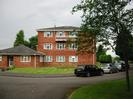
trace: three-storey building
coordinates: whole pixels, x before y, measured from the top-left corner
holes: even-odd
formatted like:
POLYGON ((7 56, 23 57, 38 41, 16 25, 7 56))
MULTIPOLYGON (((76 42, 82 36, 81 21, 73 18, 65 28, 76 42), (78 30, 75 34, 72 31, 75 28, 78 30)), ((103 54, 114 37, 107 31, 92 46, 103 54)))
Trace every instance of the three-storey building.
POLYGON ((80 29, 79 27, 67 26, 61 26, 59 27, 55 27, 39 29, 37 30, 38 34, 38 45, 37 49, 40 53, 41 52, 45 53, 46 56, 44 58, 44 65, 49 66, 70 66, 80 64, 95 64, 95 53, 85 54, 76 54, 78 46, 77 45, 75 42, 69 43, 67 43, 67 40, 71 39, 72 41, 76 40, 77 35, 80 31, 80 29))

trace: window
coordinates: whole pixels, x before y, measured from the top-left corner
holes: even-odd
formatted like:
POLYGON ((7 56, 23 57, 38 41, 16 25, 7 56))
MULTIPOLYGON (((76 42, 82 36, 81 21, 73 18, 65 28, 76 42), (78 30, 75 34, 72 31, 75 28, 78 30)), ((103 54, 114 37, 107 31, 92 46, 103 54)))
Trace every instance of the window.
POLYGON ((65 33, 63 32, 57 32, 56 35, 56 37, 65 37, 65 33))
POLYGON ((69 37, 77 37, 78 32, 69 32, 69 37))
POLYGON ((65 48, 65 44, 63 43, 57 43, 56 45, 56 49, 61 50, 63 50, 65 48))
POLYGON ((52 35, 53 37, 52 32, 44 32, 44 37, 52 37, 52 35))
POLYGON ((69 56, 69 62, 78 62, 78 56, 69 56))
POLYGON ((53 61, 52 56, 45 56, 45 60, 43 61, 48 62, 52 62, 53 61))
POLYGON ((52 48, 52 44, 50 43, 45 43, 44 45, 44 49, 51 50, 52 48))
POLYGON ((40 56, 40 62, 44 62, 44 56, 40 56))
POLYGON ((65 62, 65 56, 56 56, 56 62, 65 62))
POLYGON ((76 43, 72 43, 69 45, 69 49, 72 50, 77 50, 77 44, 76 43))
POLYGON ((21 57, 20 61, 23 62, 31 62, 31 56, 21 56, 21 57))
POLYGON ((2 61, 2 56, 0 56, 0 61, 2 61))

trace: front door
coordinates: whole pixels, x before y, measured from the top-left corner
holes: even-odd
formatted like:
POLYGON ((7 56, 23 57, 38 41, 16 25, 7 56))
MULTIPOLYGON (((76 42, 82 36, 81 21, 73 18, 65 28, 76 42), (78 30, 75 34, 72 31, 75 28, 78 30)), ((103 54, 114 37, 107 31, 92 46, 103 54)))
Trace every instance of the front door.
POLYGON ((13 65, 13 56, 8 56, 8 59, 9 67, 13 65))

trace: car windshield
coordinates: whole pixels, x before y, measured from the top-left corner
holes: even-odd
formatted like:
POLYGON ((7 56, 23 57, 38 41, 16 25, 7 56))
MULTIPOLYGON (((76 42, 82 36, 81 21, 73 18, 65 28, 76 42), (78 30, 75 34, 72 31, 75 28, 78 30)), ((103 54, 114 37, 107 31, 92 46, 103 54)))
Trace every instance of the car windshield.
POLYGON ((105 64, 101 67, 107 68, 105 67, 110 67, 110 64, 105 64))

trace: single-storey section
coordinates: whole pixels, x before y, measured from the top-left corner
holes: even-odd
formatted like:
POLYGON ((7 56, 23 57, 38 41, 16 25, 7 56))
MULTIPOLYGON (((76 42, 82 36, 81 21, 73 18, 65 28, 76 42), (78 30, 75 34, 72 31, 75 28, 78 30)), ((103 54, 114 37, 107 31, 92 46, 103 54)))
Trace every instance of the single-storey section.
POLYGON ((18 46, 13 48, 11 48, 0 50, 0 68, 7 68, 13 65, 13 66, 20 67, 35 67, 36 69, 37 65, 39 67, 44 65, 43 61, 44 53, 38 52, 23 45, 18 46))

